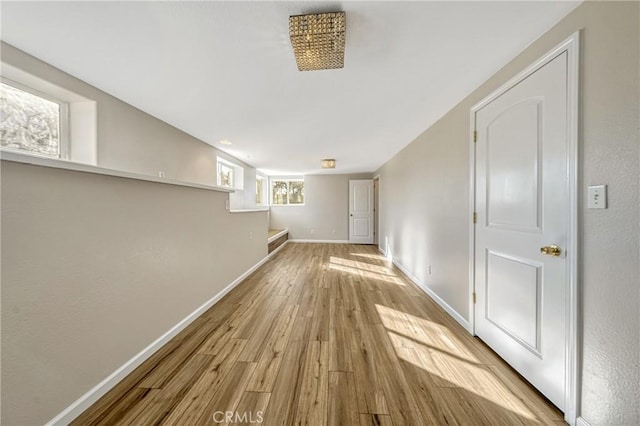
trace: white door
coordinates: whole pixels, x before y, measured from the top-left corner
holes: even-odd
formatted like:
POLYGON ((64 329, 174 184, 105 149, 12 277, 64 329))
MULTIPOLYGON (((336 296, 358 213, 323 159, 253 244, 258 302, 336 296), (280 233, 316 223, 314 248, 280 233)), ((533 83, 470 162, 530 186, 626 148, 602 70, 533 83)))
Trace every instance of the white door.
POLYGON ((365 179, 361 180, 349 180, 349 242, 356 244, 373 244, 374 239, 373 212, 374 199, 373 194, 373 179, 365 179))
POLYGON ((476 212, 475 289, 477 297, 475 312, 476 334, 528 380, 559 408, 564 410, 565 383, 566 299, 567 262, 564 250, 567 246, 569 207, 568 156, 567 55, 565 51, 476 112, 476 212), (556 245, 560 253, 553 253, 556 245))

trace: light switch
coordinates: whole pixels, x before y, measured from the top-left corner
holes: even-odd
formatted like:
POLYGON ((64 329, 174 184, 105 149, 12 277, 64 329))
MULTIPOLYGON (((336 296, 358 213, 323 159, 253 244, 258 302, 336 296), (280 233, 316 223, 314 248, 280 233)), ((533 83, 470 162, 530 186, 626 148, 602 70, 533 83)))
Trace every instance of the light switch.
POLYGON ((595 186, 588 186, 588 198, 587 205, 588 209, 607 209, 607 190, 606 185, 599 185, 595 186))

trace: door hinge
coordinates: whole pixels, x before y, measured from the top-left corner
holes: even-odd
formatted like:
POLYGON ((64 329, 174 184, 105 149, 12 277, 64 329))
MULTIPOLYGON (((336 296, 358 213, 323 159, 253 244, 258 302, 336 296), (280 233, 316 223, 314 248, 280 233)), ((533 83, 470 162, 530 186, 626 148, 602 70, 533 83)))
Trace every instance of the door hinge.
POLYGON ((474 291, 472 294, 473 304, 476 304, 476 294, 474 291))
POLYGON ((477 132, 475 129, 473 132, 473 142, 476 143, 477 141, 477 132))
POLYGON ((473 218, 472 220, 475 225, 477 222, 477 214, 475 211, 473 214, 473 218))

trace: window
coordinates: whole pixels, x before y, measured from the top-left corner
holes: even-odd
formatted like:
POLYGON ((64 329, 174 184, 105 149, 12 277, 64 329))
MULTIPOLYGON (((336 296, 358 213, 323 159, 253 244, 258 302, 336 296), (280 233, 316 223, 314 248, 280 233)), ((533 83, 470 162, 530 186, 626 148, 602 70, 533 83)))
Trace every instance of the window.
POLYGON ((272 191, 271 192, 273 205, 304 205, 304 180, 300 179, 273 179, 271 182, 272 191))
POLYGON ((227 187, 239 190, 244 190, 244 169, 241 167, 221 157, 217 157, 217 185, 220 186, 227 187))
POLYGON ((57 158, 67 158, 66 131, 67 104, 56 101, 19 84, 3 79, 0 85, 0 141, 2 148, 20 151, 57 158))
POLYGON ((267 184, 267 180, 264 176, 256 175, 256 205, 264 205, 268 203, 266 199, 266 194, 268 193, 267 184))
POLYGON ((234 169, 231 167, 219 161, 218 166, 218 185, 223 186, 229 187, 233 187, 234 177, 234 169))
POLYGON ((97 164, 97 102, 33 75, 4 62, 0 62, 0 68, 2 73, 0 87, 0 148, 22 154, 34 155, 93 165, 97 164))

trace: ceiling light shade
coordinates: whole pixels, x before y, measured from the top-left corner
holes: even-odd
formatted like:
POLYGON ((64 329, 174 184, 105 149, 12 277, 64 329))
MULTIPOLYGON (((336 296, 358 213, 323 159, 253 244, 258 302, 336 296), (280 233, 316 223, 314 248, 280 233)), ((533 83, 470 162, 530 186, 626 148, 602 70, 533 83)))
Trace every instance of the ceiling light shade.
POLYGON ((289 29, 291 42, 299 71, 344 68, 345 35, 346 27, 346 12, 332 12, 326 13, 289 16, 289 29))
POLYGON ((321 160, 321 167, 327 169, 332 169, 336 167, 336 160, 334 159, 325 159, 321 160))

